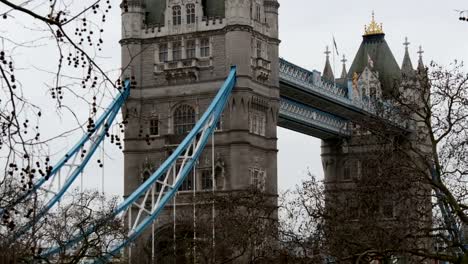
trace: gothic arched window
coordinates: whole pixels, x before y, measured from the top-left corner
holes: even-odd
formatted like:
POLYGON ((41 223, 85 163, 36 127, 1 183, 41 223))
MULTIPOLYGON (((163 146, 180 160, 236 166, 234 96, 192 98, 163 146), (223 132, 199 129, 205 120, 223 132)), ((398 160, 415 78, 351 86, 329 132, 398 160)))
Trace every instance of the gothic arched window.
POLYGON ((181 7, 177 5, 173 7, 173 25, 180 25, 181 23, 181 7))
POLYGON ((186 133, 190 131, 193 127, 195 123, 195 112, 194 108, 188 105, 184 104, 185 105, 181 105, 175 109, 174 114, 174 133, 178 135, 181 135, 186 133))
POLYGON ((187 24, 191 24, 195 23, 195 5, 193 4, 187 4, 186 7, 187 23, 187 24))
POLYGON ((377 91, 375 87, 371 87, 370 90, 370 97, 371 99, 376 100, 377 96, 377 91))

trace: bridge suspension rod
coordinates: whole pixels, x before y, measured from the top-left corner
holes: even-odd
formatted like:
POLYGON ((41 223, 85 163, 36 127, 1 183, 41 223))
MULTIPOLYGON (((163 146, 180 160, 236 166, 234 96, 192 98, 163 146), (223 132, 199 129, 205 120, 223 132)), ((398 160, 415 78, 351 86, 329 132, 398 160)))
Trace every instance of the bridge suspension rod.
MULTIPOLYGON (((142 184, 117 207, 108 219, 124 215, 129 215, 132 209, 138 210, 136 219, 130 229, 128 237, 114 246, 110 252, 101 258, 96 260, 96 263, 105 263, 118 254, 122 249, 126 247, 142 234, 158 217, 166 206, 175 195, 187 176, 191 171, 206 146, 208 140, 213 133, 225 107, 236 82, 236 67, 232 67, 228 77, 208 108, 200 119, 182 142, 168 159, 142 184), (149 210, 145 207, 152 191, 161 182, 164 184, 160 190, 156 189, 157 195, 157 199, 154 204, 149 210), (174 180, 170 181, 173 177, 175 175, 174 180)), ((82 235, 76 236, 66 243, 61 247, 56 247, 48 250, 41 255, 47 257, 65 250, 80 241, 95 230, 96 226, 92 226, 82 235)))

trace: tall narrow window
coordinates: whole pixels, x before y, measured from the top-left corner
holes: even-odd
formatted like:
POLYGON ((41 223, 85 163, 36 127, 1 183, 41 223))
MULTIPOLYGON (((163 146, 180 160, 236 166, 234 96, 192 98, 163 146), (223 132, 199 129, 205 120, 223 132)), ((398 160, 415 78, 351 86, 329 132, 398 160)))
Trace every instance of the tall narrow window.
POLYGON ((351 176, 351 168, 349 166, 345 166, 344 169, 343 180, 350 180, 351 176))
POLYGON ((159 121, 158 117, 152 117, 150 121, 149 122, 149 134, 153 136, 158 135, 159 135, 159 121))
POLYGON ((215 131, 222 131, 223 127, 223 119, 224 115, 222 115, 219 119, 216 124, 215 131))
POLYGON ((181 25, 181 7, 179 6, 174 6, 173 9, 173 25, 181 25))
POLYGON ((256 47, 256 56, 257 58, 261 58, 262 56, 262 42, 259 40, 257 40, 256 47))
POLYGON ((250 133, 256 134, 258 135, 265 136, 266 128, 266 107, 253 103, 249 114, 249 129, 250 133))
POLYGON ((180 60, 182 57, 182 47, 181 42, 174 42, 172 48, 173 61, 174 60, 180 60))
POLYGON ((255 4, 255 18, 257 21, 261 21, 261 8, 260 4, 256 3, 258 4, 255 4))
POLYGON ((164 62, 168 61, 168 48, 167 43, 163 43, 165 44, 160 44, 159 47, 159 60, 160 62, 164 62))
POLYGON ((210 43, 209 38, 202 38, 200 42, 200 53, 201 57, 209 57, 210 55, 210 43))
MULTIPOLYGON (((193 183, 194 178, 193 177, 193 173, 189 173, 184 180, 181 185, 179 189, 179 191, 188 191, 193 190, 194 186, 194 181, 193 183)), ((177 173, 180 172, 182 164, 178 162, 176 165, 176 171, 177 173)))
POLYGON ((202 177, 201 181, 202 185, 202 190, 212 190, 213 186, 213 176, 211 171, 209 170, 205 170, 203 171, 202 172, 202 177))
POLYGON ((347 181, 350 180, 351 180, 351 174, 353 162, 354 161, 348 160, 344 162, 343 175, 343 180, 347 181))
POLYGON ((190 131, 193 127, 195 123, 195 111, 191 106, 187 105, 180 105, 174 112, 174 133, 178 135, 182 135, 190 131))
POLYGON ((187 4, 186 9, 187 20, 187 24, 191 24, 195 23, 195 5, 193 4, 187 4))
POLYGON ((263 170, 256 168, 251 168, 250 171, 251 183, 253 187, 258 189, 259 190, 264 191, 265 189, 265 184, 266 172, 263 170))
POLYGON ((188 59, 197 57, 196 56, 196 51, 195 40, 188 40, 186 44, 186 56, 188 59))
POLYGON ((142 176, 142 181, 144 182, 149 179, 149 178, 151 175, 151 173, 147 170, 145 170, 142 176))
POLYGON ((375 87, 371 87, 370 90, 370 98, 374 100, 376 99, 377 95, 376 89, 375 87))
POLYGON ((192 178, 191 174, 187 175, 187 177, 183 182, 179 189, 179 191, 188 191, 193 189, 192 178))
POLYGON ((215 186, 217 190, 223 190, 224 188, 224 171, 223 167, 219 166, 216 166, 215 171, 215 182, 216 186, 215 186))

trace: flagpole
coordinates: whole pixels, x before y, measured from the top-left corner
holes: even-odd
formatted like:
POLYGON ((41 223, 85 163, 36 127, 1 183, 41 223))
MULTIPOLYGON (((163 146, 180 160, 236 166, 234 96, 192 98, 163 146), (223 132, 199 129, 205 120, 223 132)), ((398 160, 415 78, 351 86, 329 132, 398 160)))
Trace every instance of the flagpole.
MULTIPOLYGON (((335 42, 334 35, 333 38, 333 69, 334 75, 336 75, 336 71, 335 58, 336 47, 335 42)), ((335 77, 333 81, 334 85, 335 84, 336 76, 335 77)))

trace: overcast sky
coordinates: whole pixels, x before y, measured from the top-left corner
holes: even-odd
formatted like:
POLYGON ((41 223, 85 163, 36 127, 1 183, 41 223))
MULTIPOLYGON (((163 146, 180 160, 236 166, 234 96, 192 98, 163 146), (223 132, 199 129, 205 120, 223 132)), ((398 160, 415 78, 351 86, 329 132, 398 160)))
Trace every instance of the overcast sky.
MULTIPOLYGON (((310 69, 322 71, 325 59, 324 52, 326 44, 332 46, 332 37, 335 37, 340 54, 346 54, 349 61, 348 68, 361 42, 364 26, 370 22, 372 10, 378 23, 383 23, 387 41, 397 61, 401 64, 404 52, 403 43, 406 35, 411 43, 410 50, 414 65, 417 61, 417 46, 422 45, 425 52, 424 57, 426 62, 433 60, 445 65, 456 59, 468 61, 468 22, 459 22, 455 9, 468 9, 468 2, 460 0, 437 1, 433 0, 395 0, 391 1, 361 0, 347 1, 341 0, 314 1, 310 0, 280 0, 280 35, 281 41, 280 56, 294 63, 310 69)), ((307 170, 318 176, 323 176, 320 157, 320 140, 283 129, 278 128, 279 168, 279 189, 283 190, 293 187, 306 177, 307 170)), ((46 109, 51 109, 50 100, 44 100, 46 96, 44 81, 50 81, 51 74, 46 74, 44 70, 52 72, 56 69, 57 51, 49 40, 42 40, 32 49, 28 48, 16 50, 17 64, 23 68, 18 70, 25 93, 46 109)), ((98 59, 101 66, 107 70, 117 70, 120 66, 120 11, 115 4, 105 26, 104 38, 105 42, 104 51, 98 59)), ((120 196, 123 188, 123 168, 122 153, 116 149, 106 145, 107 156, 105 169, 106 191, 120 196)), ((46 129, 45 134, 54 135, 76 124, 71 114, 63 111, 58 119, 56 113, 44 113, 46 129)), ((46 33, 21 30, 28 22, 22 19, 23 25, 0 21, 0 34, 20 42, 46 33)), ((102 171, 95 168, 96 164, 87 169, 86 186, 95 188, 100 186, 102 171)), ((65 139, 60 144, 52 145, 50 154, 59 153, 71 147, 76 140, 75 136, 65 139)), ((336 57, 335 61, 337 71, 335 77, 341 73, 341 58, 336 57)), ((78 117, 83 120, 87 119, 88 108, 78 112, 78 117)), ((55 161, 60 156, 56 154, 55 161)))

